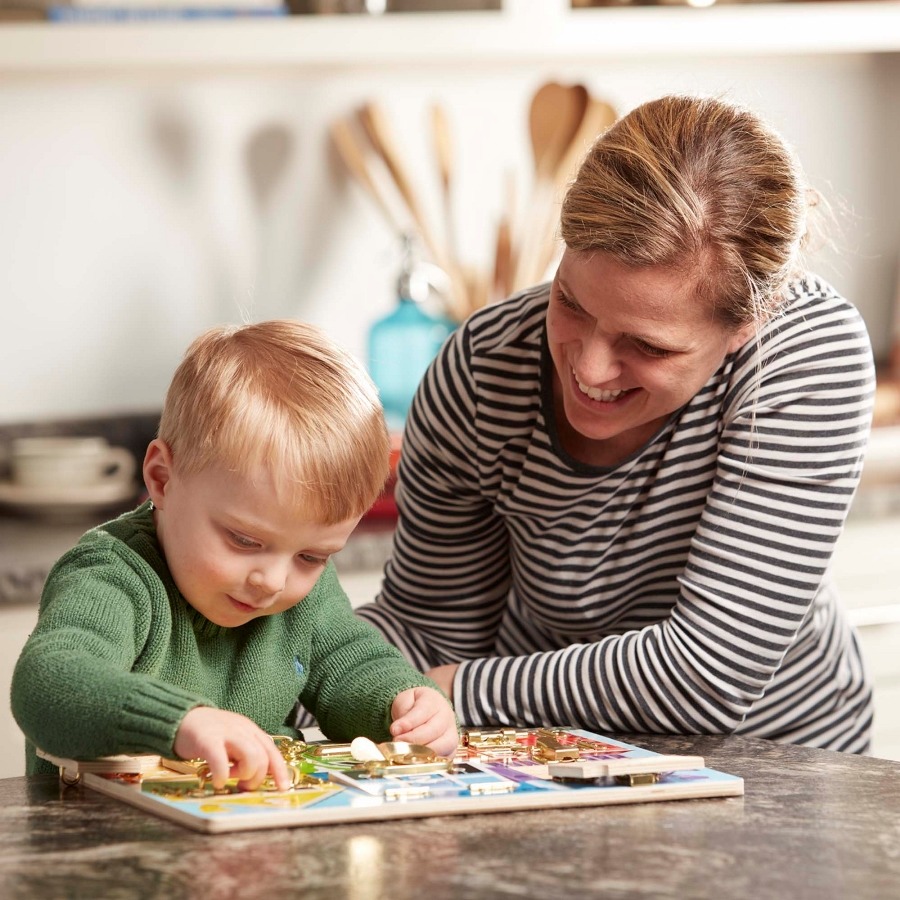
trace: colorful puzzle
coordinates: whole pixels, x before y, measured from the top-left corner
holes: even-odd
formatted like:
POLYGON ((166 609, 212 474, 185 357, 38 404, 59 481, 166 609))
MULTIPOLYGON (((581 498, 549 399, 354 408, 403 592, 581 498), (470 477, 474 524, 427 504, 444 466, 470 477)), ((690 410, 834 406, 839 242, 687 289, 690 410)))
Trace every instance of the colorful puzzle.
POLYGON ((293 787, 279 792, 271 784, 253 792, 239 791, 234 781, 220 791, 213 790, 204 761, 176 761, 150 757, 116 757, 105 772, 103 759, 81 762, 40 754, 59 766, 64 782, 81 784, 201 832, 219 832, 442 815, 482 813, 573 806, 591 806, 698 798, 737 796, 743 794, 743 779, 705 767, 702 757, 663 755, 582 729, 467 729, 453 759, 437 756, 426 747, 392 742, 377 744, 359 738, 351 744, 313 743, 276 738, 293 774, 293 787))

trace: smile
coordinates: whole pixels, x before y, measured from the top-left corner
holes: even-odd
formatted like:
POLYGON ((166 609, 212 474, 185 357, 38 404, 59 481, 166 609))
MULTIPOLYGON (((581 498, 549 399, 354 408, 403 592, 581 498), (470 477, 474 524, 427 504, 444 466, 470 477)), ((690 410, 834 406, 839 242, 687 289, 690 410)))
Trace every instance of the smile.
POLYGON ((579 390, 591 399, 596 401, 611 402, 628 393, 636 389, 628 389, 604 390, 597 388, 590 387, 580 382, 575 376, 575 380, 579 390))

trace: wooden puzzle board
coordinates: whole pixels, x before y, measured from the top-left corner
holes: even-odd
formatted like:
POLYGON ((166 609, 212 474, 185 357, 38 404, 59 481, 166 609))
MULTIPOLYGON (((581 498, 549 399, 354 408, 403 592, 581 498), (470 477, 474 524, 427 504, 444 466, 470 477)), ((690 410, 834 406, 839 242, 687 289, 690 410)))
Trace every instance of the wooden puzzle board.
MULTIPOLYGON (((316 754, 342 745, 309 745, 315 768, 308 786, 286 792, 261 791, 191 796, 191 789, 197 787, 197 777, 150 765, 141 775, 108 776, 84 770, 79 777, 85 786, 198 831, 210 833, 460 814, 486 813, 572 806, 593 806, 743 795, 742 778, 701 766, 666 772, 665 763, 672 758, 584 730, 568 729, 556 732, 564 741, 581 746, 578 762, 584 769, 570 769, 532 757, 535 731, 519 731, 518 748, 512 753, 485 747, 461 746, 449 771, 369 777, 346 756, 316 754), (549 772, 624 771, 631 759, 637 772, 645 771, 659 760, 661 775, 654 783, 628 783, 620 774, 586 781, 555 780, 549 772)), ((73 762, 47 757, 58 764, 73 762)))

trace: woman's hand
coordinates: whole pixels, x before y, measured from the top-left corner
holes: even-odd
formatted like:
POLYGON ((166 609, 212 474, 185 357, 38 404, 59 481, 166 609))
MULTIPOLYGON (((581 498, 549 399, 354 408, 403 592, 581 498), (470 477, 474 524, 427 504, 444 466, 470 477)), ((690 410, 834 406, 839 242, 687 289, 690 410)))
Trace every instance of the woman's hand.
POLYGON ((429 746, 440 756, 453 757, 458 746, 459 736, 454 713, 449 703, 438 691, 428 687, 417 687, 403 691, 396 696, 392 704, 391 713, 393 722, 390 729, 393 739, 429 746))
POLYGON ((425 675, 436 683, 452 702, 453 698, 453 685, 456 672, 458 668, 458 664, 449 664, 435 667, 425 672, 425 675))
POLYGON ((183 759, 204 759, 209 766, 213 787, 222 788, 230 776, 238 778, 240 789, 255 790, 270 773, 278 790, 288 790, 292 784, 286 763, 273 739, 248 718, 240 714, 211 707, 200 706, 188 711, 177 730, 173 751, 183 759))

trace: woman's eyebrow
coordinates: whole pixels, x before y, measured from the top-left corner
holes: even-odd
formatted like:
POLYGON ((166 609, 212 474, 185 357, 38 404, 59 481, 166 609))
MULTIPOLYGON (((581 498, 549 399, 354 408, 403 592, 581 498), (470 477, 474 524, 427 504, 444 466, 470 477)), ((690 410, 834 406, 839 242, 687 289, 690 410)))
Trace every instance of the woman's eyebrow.
POLYGON ((638 340, 662 350, 674 353, 681 353, 689 351, 689 347, 679 344, 673 344, 666 340, 656 336, 634 333, 628 333, 626 336, 632 339, 638 340))
MULTIPOLYGON (((675 353, 680 353, 687 352, 690 348, 680 344, 673 344, 669 341, 654 335, 650 335, 633 332, 625 332, 624 335, 629 338, 639 340, 665 351, 675 353)), ((557 276, 557 284, 560 291, 565 294, 569 302, 574 304, 580 307, 580 304, 571 291, 562 276, 557 276)))
POLYGON ((557 283, 560 290, 567 294, 571 296, 573 292, 570 290, 568 285, 565 280, 564 276, 557 274, 557 283))

